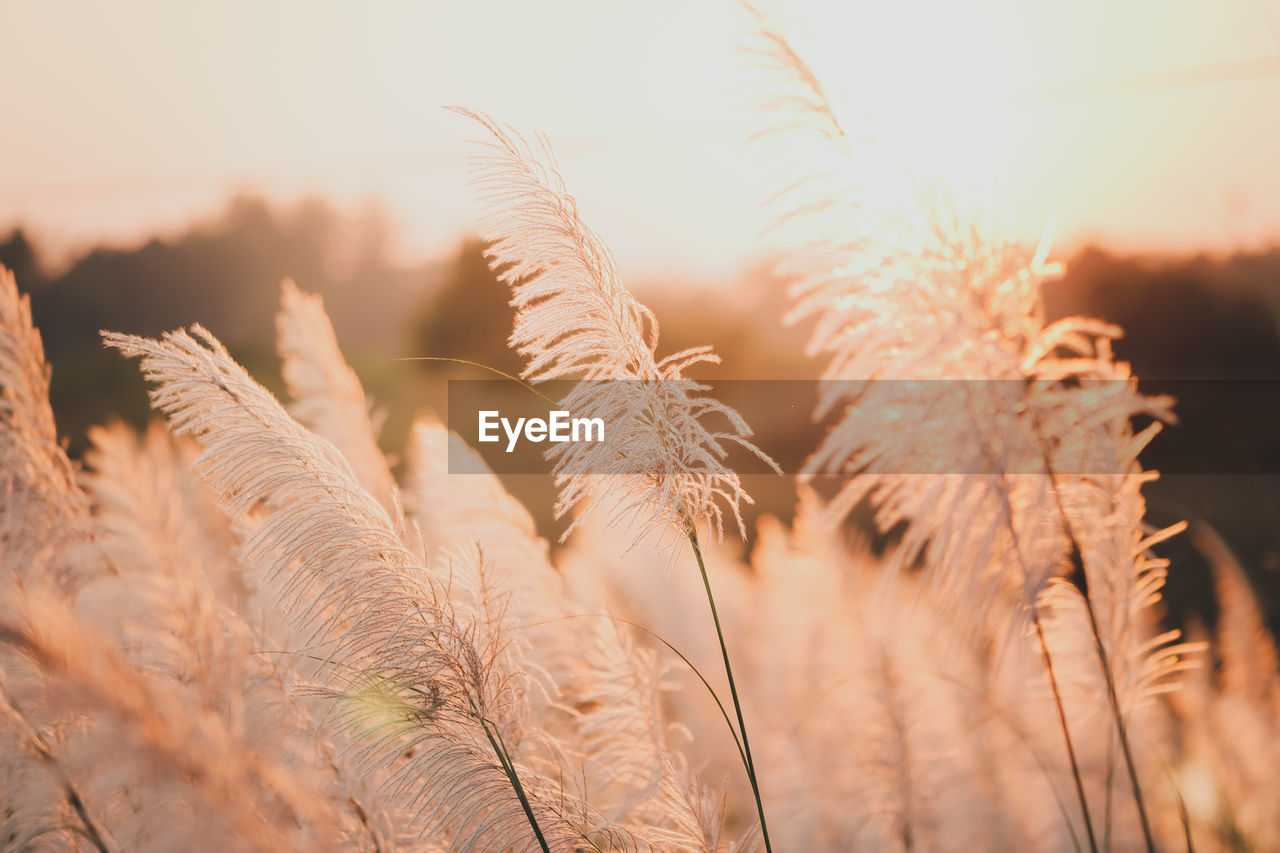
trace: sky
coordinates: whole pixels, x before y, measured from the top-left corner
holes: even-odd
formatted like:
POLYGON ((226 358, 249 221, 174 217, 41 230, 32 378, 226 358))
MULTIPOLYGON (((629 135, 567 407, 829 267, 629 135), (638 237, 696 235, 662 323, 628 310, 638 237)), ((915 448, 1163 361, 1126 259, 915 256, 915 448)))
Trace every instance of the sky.
MULTIPOLYGON (((397 226, 396 251, 407 259, 440 255, 474 228, 480 209, 466 181, 474 127, 442 106, 462 104, 552 141, 583 216, 612 245, 624 274, 654 278, 728 278, 766 251, 759 235, 770 220, 762 205, 779 178, 748 140, 761 121, 751 83, 760 73, 745 50, 751 21, 733 0, 437 0, 356 4, 282 0, 175 3, 165 0, 116 0, 112 3, 0 1, 0 228, 24 222, 44 245, 63 253, 104 240, 123 244, 215 215, 231 193, 258 192, 283 203, 319 194, 350 210, 379 206, 397 226)), ((994 185, 1013 236, 1031 241, 1053 220, 1063 251, 1092 240, 1131 251, 1227 251, 1280 241, 1280 0, 1020 0, 830 2, 799 0, 767 7, 828 82, 899 129, 907 156, 977 168, 994 185)))

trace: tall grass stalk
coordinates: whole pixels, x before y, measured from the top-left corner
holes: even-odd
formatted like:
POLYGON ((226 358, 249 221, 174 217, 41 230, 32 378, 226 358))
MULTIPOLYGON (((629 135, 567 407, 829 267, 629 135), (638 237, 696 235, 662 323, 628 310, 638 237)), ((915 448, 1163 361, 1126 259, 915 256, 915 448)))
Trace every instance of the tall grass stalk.
MULTIPOLYGON (((749 763, 737 730, 733 722, 729 717, 721 699, 708 680, 696 665, 676 646, 658 633, 630 620, 607 613, 597 614, 575 614, 560 619, 588 617, 598 617, 625 624, 657 641, 678 657, 689 669, 704 687, 717 707, 726 725, 733 740, 744 769, 749 768, 749 763)), ((520 627, 530 627, 549 623, 556 620, 545 620, 540 622, 529 623, 520 627)))
POLYGON ((1087 593, 1083 597, 1095 648, 1106 686, 1108 700, 1131 785, 1137 811, 1148 853, 1156 853, 1156 848, 1146 809, 1133 755, 1129 743, 1127 728, 1119 702, 1110 661, 1102 640, 1092 599, 1087 593))
MULTIPOLYGON (((1090 398, 1065 380, 1089 378, 1117 381, 1128 379, 1127 368, 1114 362, 1108 341, 1119 331, 1096 321, 1071 319, 1045 326, 1039 284, 1049 274, 1047 237, 1030 259, 950 199, 950 192, 924 193, 908 162, 892 164, 911 201, 905 214, 887 207, 859 210, 856 183, 848 192, 834 193, 824 172, 805 174, 797 185, 810 191, 790 204, 789 215, 804 213, 822 239, 804 236, 793 263, 798 316, 821 315, 810 349, 833 354, 825 376, 832 379, 880 379, 959 376, 1024 377, 1025 391, 1017 402, 992 394, 987 404, 1008 411, 1026 410, 1030 424, 1015 415, 988 428, 975 423, 975 435, 993 433, 1006 454, 1039 454, 1048 470, 1048 487, 1022 515, 1031 520, 1057 509, 1082 584, 1080 590, 1148 852, 1156 848, 1108 653, 1087 581, 1080 542, 1063 508, 1062 485, 1054 474, 1049 440, 1070 441, 1060 422, 1056 434, 1046 432, 1037 414, 1074 399, 1088 407, 1090 398), (914 321, 923 327, 905 334, 914 321), (1057 396, 1044 392, 1055 384, 1057 396)), ((860 436, 885 434, 876 418, 893 407, 892 388, 877 399, 872 391, 852 402, 836 382, 825 407, 846 406, 846 422, 831 431, 809 465, 809 470, 856 474, 835 504, 842 515, 866 497, 895 520, 910 519, 915 551, 903 549, 904 563, 933 543, 926 567, 932 582, 955 591, 979 616, 996 596, 983 594, 982 583, 994 577, 984 553, 994 519, 975 501, 976 510, 961 518, 928 511, 937 505, 924 490, 897 489, 888 461, 935 443, 919 436, 905 448, 860 436)), ((807 133, 813 152, 852 170, 861 158, 851 155, 851 140, 818 78, 758 13, 768 48, 765 52, 789 95, 781 100, 790 125, 807 133)), ((1055 560, 1049 552, 1022 557, 1007 488, 1002 490, 1005 518, 1022 572, 1023 600, 1036 610, 1036 596, 1050 580, 1055 560)), ((1037 612, 1035 622, 1092 847, 1097 848, 1057 680, 1037 612)), ((1127 417, 1140 414, 1160 415, 1167 404, 1130 393, 1117 399, 1127 417)), ((978 493, 979 481, 964 481, 960 492, 978 493)), ((972 445, 975 459, 984 451, 986 441, 972 445)), ((1037 547, 1043 552, 1050 538, 1039 536, 1037 547)), ((866 145, 855 153, 870 161, 866 145)))
POLYGON ((703 548, 752 501, 729 462, 725 441, 759 454, 745 420, 684 375, 719 358, 706 346, 659 357, 657 317, 626 288, 607 244, 583 222, 546 143, 461 109, 491 136, 477 159, 487 256, 517 308, 510 344, 528 361, 518 377, 463 358, 422 358, 487 370, 576 415, 602 414, 611 438, 551 452, 569 547, 555 551, 474 448, 429 416, 415 420, 402 479, 377 442, 378 421, 318 299, 286 283, 277 328, 288 410, 198 326, 153 340, 107 333, 107 344, 141 360, 155 408, 170 418, 141 439, 124 424, 93 432, 82 466, 67 457, 48 399, 49 373, 27 299, 0 267, 0 849, 350 851, 424 853, 615 851, 794 851, 1143 850, 1280 850, 1280 662, 1246 575, 1221 542, 1194 541, 1216 573, 1218 666, 1181 679, 1198 644, 1158 627, 1166 565, 1152 549, 1183 526, 1147 532, 1139 455, 1170 404, 1145 396, 1110 346, 1120 329, 1089 317, 1047 322, 1041 285, 1055 274, 1047 238, 1033 254, 1001 237, 988 210, 963 205, 869 137, 861 112, 836 112, 820 77, 758 13, 780 137, 806 146, 782 153, 798 179, 778 196, 793 236, 794 318, 817 317, 809 353, 830 356, 819 415, 842 412, 805 471, 848 476, 832 500, 804 487, 792 522, 762 516, 751 552, 731 572, 703 548), (758 815, 736 803, 726 839, 726 791, 703 785, 691 768, 735 775, 741 761, 758 815), (852 541, 842 523, 857 504, 870 504, 891 548, 852 541), (924 406, 901 380, 991 379, 924 406), (691 662, 714 668, 701 596, 707 596, 730 697, 691 662), (962 476, 908 476, 936 454, 962 476), (685 663, 716 703, 710 707, 658 643, 685 663), (543 380, 576 381, 572 395, 552 401, 543 380), (672 564, 685 560, 691 548, 704 590, 672 564), (735 673, 718 604, 735 634, 735 673), (775 825, 768 826, 761 787, 767 779, 775 825), (742 697, 758 730, 753 753, 742 697))
POLYGON ((697 347, 657 359, 658 323, 651 311, 635 299, 623 284, 608 246, 582 219, 556 168, 554 153, 545 139, 535 149, 517 133, 480 114, 457 109, 491 133, 475 179, 491 209, 482 225, 492 269, 512 288, 512 304, 518 309, 510 343, 529 360, 521 376, 533 382, 577 376, 584 380, 558 405, 583 414, 599 413, 620 427, 600 449, 571 444, 549 450, 560 491, 556 517, 578 508, 568 534, 602 501, 609 506, 615 522, 668 536, 685 532, 697 561, 711 611, 738 722, 744 764, 752 789, 766 851, 772 848, 735 679, 696 531, 700 523, 723 535, 723 502, 742 531, 741 501, 751 502, 737 475, 723 464, 725 440, 742 446, 776 468, 771 459, 747 440, 751 429, 735 411, 713 399, 696 395, 707 388, 685 379, 682 372, 694 364, 719 362, 709 347, 697 347), (725 418, 730 429, 717 431, 702 423, 708 414, 725 418))
MULTIPOLYGON (((1042 622, 1038 603, 1034 598, 1028 603, 1042 661, 1047 675, 1079 805, 1089 843, 1091 853, 1098 853, 1098 844, 1084 787, 1080 766, 1072 738, 1060 687, 1042 622)), ((1015 555, 1025 584, 1032 574, 1020 546, 1009 489, 1007 477, 1001 476, 1002 507, 1005 525, 1009 533, 1015 555)))
POLYGON ((481 715, 480 720, 484 731, 494 751, 516 794, 538 842, 544 853, 550 853, 549 846, 530 805, 527 795, 500 732, 494 723, 481 715))
POLYGON ((714 597, 696 531, 691 525, 688 530, 688 539, 696 559, 711 612, 721 652, 742 742, 743 757, 753 794, 760 822, 761 833, 767 853, 772 853, 772 848, 747 730, 742 711, 732 667, 729 656, 714 597))
POLYGON ((1156 853, 1156 846, 1144 802, 1141 787, 1129 742, 1126 725, 1116 689, 1112 665, 1102 637, 1088 581, 1084 559, 1077 534, 1063 504, 1060 485, 1048 445, 1039 423, 1034 422, 1033 429, 1052 486, 1051 491, 1056 509, 1069 543, 1071 563, 1079 580, 1078 586, 1088 618, 1089 628, 1097 658, 1104 679, 1107 699, 1124 759, 1146 848, 1149 853, 1156 853))
POLYGON ((1050 651, 1046 639, 1038 607, 1033 602, 1032 609, 1032 618, 1043 662, 1048 678, 1071 769, 1074 784, 1089 842, 1091 853, 1098 853, 1098 845, 1084 788, 1079 765, 1071 736, 1063 702, 1050 651))

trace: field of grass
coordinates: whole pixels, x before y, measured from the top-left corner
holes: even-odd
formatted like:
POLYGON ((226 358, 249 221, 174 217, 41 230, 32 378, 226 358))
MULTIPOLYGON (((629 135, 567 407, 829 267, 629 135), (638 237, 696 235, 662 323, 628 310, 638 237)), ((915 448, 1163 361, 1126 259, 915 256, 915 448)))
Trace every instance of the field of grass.
POLYGON ((1173 414, 1173 400, 1146 395, 1111 346, 1121 329, 1090 317, 1047 321, 1043 285, 1061 272, 1046 243, 1026 249, 1002 238, 980 203, 898 167, 850 124, 787 41, 765 25, 759 45, 773 79, 765 151, 780 158, 778 205, 792 320, 813 321, 807 354, 825 365, 814 421, 830 424, 786 487, 795 514, 743 522, 750 484, 725 462, 730 447, 772 464, 746 420, 688 376, 719 359, 709 347, 665 350, 657 317, 626 289, 607 244, 563 184, 550 145, 472 111, 484 245, 517 310, 510 342, 531 395, 553 379, 576 383, 558 406, 604 418, 604 442, 552 446, 555 506, 528 508, 511 496, 474 446, 429 414, 416 415, 399 461, 384 455, 364 387, 344 359, 322 301, 286 280, 274 322, 287 403, 254 380, 200 325, 149 337, 104 332, 101 360, 136 359, 159 420, 142 432, 116 421, 91 430, 83 459, 72 462, 56 429, 41 338, 12 273, 0 276, 0 850, 739 851, 1262 851, 1280 849, 1280 679, 1276 649, 1243 568, 1211 527, 1148 523, 1142 450, 1173 414), (1187 537, 1213 570, 1217 627, 1170 630, 1160 600, 1169 565, 1154 549, 1172 536, 1187 537), (533 519, 549 510, 568 527, 560 544, 541 539, 533 519))

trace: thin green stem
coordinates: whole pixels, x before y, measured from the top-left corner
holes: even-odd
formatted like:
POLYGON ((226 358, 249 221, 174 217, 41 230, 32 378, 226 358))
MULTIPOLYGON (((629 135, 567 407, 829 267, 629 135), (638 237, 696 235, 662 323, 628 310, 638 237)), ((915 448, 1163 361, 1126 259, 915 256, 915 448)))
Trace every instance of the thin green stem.
POLYGON ((717 706, 739 753, 744 768, 749 768, 749 763, 736 729, 728 714, 719 696, 706 678, 687 656, 665 638, 644 626, 630 620, 610 614, 599 614, 583 613, 526 623, 519 627, 524 628, 575 618, 590 617, 604 618, 623 623, 650 636, 661 643, 683 661, 701 682, 717 706))
POLYGON ((723 659, 726 674, 741 736, 747 772, 752 789, 760 822, 761 832, 767 853, 772 853, 772 849, 756 773, 737 689, 716 605, 695 529, 690 525, 688 529, 688 535, 699 569, 710 607, 723 659))
MULTIPOLYGON (((470 701, 471 710, 475 717, 481 724, 483 730, 519 800, 534 833, 544 853, 550 853, 549 847, 532 809, 513 762, 497 727, 481 713, 475 702, 470 701)), ((301 652, 277 650, 258 650, 258 654, 288 654, 295 655, 330 665, 356 670, 338 662, 301 652)), ((412 685, 408 685, 409 689, 417 693, 423 692, 412 685)))
POLYGON ((1089 587, 1082 551, 1072 523, 1063 506, 1056 477, 1048 452, 1041 437, 1042 452, 1051 477, 1052 489, 1058 512, 1069 541, 1072 563, 1079 573, 1081 598, 1084 602, 1097 657, 1104 679, 1109 703, 1126 766, 1145 843, 1148 853, 1156 853, 1157 849, 1147 814, 1133 756, 1129 744, 1127 727, 1119 700, 1112 668, 1102 637, 1089 587))
POLYGON ((1032 607, 1033 621, 1053 696, 1070 764, 1073 779, 1092 853, 1098 853, 1098 846, 1078 764, 1054 668, 1037 606, 1033 602, 1032 607))
POLYGON ((554 407, 559 404, 554 400, 517 376, 508 373, 492 366, 470 360, 451 357, 401 357, 393 360, 400 361, 430 361, 452 363, 475 367, 482 369, 519 384, 554 407))
POLYGON ((536 837, 544 853, 550 853, 548 844, 537 821, 509 754, 506 750, 501 735, 493 724, 487 719, 482 717, 481 722, 486 735, 513 787, 536 837))
POLYGON ((1109 703, 1126 766, 1147 851, 1153 853, 1157 850, 1144 803, 1135 763, 1129 743, 1124 715, 1119 702, 1113 671, 1101 634, 1088 582, 1088 575, 1079 539, 1063 503, 1058 477, 1047 441, 1040 431, 1038 421, 1033 421, 1033 429, 1050 482, 1054 503, 1069 543, 1071 563, 1079 575, 1079 589, 1087 614, 1097 657, 1104 679, 1109 703))
MULTIPOLYGON (((1045 667, 1066 749, 1076 793, 1088 838, 1091 853, 1099 853, 1098 844, 1075 750, 1054 666, 1040 616, 1038 604, 1033 598, 1030 602, 1030 609, 1043 663, 1045 667)), ((1014 513, 1010 497, 1011 490, 1006 476, 1003 472, 1000 476, 1004 520, 1009 533, 1013 551, 1021 568, 1024 584, 1032 575, 1021 547, 1019 534, 1014 522, 1014 513)), ((979 421, 971 406, 969 412, 975 427, 979 427, 979 421)))
POLYGON ((1119 701, 1112 668, 1101 637, 1100 631, 1091 597, 1086 594, 1083 598, 1089 618, 1096 651, 1103 674, 1121 748, 1127 768, 1148 853, 1156 853, 1156 847, 1144 803, 1135 763, 1129 743, 1127 728, 1119 701))

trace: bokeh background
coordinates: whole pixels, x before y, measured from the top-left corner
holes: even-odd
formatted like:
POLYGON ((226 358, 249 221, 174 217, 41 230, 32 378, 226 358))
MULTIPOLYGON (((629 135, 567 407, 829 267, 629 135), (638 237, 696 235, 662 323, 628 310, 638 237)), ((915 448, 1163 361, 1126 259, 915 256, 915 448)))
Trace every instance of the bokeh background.
MULTIPOLYGON (((81 450, 86 427, 114 416, 145 422, 145 390, 134 366, 100 349, 99 328, 153 335, 196 321, 208 326, 268 388, 281 390, 272 323, 282 277, 323 295, 343 349, 385 418, 382 445, 395 459, 415 410, 443 409, 448 378, 477 378, 464 366, 400 360, 424 355, 467 359, 515 373, 521 361, 505 348, 512 314, 473 234, 481 210, 466 175, 473 127, 441 106, 460 103, 551 139, 586 220, 611 243, 628 286, 661 318, 664 351, 710 342, 724 359, 708 378, 804 379, 822 368, 802 355, 807 329, 782 326, 786 284, 774 275, 766 202, 778 179, 750 141, 761 122, 752 83, 751 17, 730 0, 615 2, 196 3, 123 0, 110 4, 0 2, 0 258, 30 297, 53 369, 52 402, 73 455, 81 450)), ((1066 274, 1046 291, 1049 313, 1099 315, 1127 329, 1118 351, 1155 392, 1166 379, 1280 378, 1280 6, 1257 2, 909 2, 823 3, 802 1, 769 8, 824 70, 925 168, 992 186, 1004 229, 1032 243, 1053 223, 1066 274)), ((1256 475, 1167 477, 1148 491, 1153 524, 1192 518, 1211 524, 1249 569, 1274 625, 1280 618, 1280 479, 1270 437, 1280 414, 1243 401, 1235 410, 1183 411, 1178 454, 1237 439, 1260 451, 1256 475)), ((1174 617, 1213 617, 1207 572, 1190 542, 1174 541, 1169 601, 1174 617)), ((515 476, 510 483, 554 539, 547 478, 515 476)), ((788 485, 760 481, 760 510, 787 516, 793 496, 788 485)), ((812 440, 811 430, 762 436, 762 444, 812 440)), ((1146 460, 1158 469, 1169 452, 1158 438, 1146 460)))

